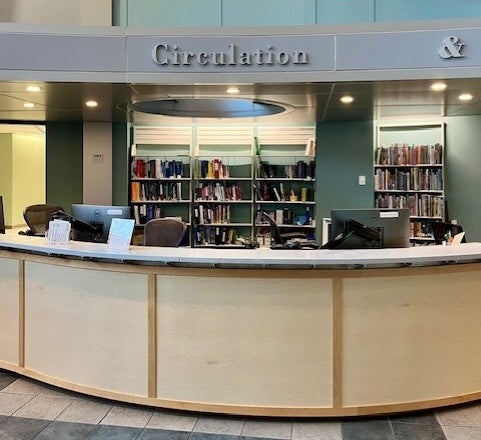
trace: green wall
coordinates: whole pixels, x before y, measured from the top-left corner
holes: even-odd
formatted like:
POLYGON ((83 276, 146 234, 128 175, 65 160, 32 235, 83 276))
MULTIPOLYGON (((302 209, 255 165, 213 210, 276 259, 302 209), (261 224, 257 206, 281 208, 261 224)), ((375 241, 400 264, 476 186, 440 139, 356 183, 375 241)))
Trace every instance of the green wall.
POLYGON ((62 206, 68 212, 72 211, 70 208, 72 203, 83 203, 83 122, 46 122, 46 128, 46 202, 62 206))
POLYGON ((200 27, 271 26, 318 25, 365 23, 379 23, 446 19, 455 18, 459 19, 481 17, 481 2, 477 0, 457 0, 454 7, 453 0, 242 0, 112 0, 112 15, 113 25, 141 27, 145 26, 200 27))
POLYGON ((457 220, 466 232, 466 240, 471 241, 481 241, 481 200, 480 196, 481 183, 481 115, 472 116, 452 117, 446 119, 445 180, 446 184, 445 189, 449 216, 449 220, 457 220))
POLYGON ((317 127, 316 164, 316 220, 317 236, 321 238, 322 218, 329 217, 331 209, 356 208, 369 208, 373 206, 373 143, 373 121, 356 121, 354 122, 332 122, 318 123, 317 127), (358 186, 358 179, 360 175, 366 176, 366 185, 358 186))
POLYGON ((124 123, 112 123, 112 201, 113 205, 129 205, 128 195, 130 162, 129 159, 129 147, 130 143, 129 128, 128 124, 124 123))

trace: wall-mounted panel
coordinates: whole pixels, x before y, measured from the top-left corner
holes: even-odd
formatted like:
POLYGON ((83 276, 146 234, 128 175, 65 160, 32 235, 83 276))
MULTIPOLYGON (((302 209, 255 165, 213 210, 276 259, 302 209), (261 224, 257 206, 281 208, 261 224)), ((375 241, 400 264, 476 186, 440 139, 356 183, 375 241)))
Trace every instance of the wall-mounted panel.
POLYGON ((136 0, 127 2, 127 26, 174 26, 178 27, 183 26, 195 27, 204 26, 221 26, 221 0, 158 0, 136 0))
POLYGON ((356 0, 317 0, 317 15, 316 20, 317 24, 336 24, 359 23, 370 23, 374 22, 374 13, 375 9, 374 4, 375 0, 366 0, 362 1, 356 0))
POLYGON ((454 4, 452 0, 421 0, 376 0, 376 22, 381 22, 394 21, 398 22, 407 21, 432 20, 458 18, 473 18, 481 16, 481 2, 474 0, 457 0, 454 4))
POLYGON ((222 26, 278 26, 301 25, 310 25, 316 23, 315 0, 292 0, 280 2, 279 0, 244 0, 240 2, 237 0, 222 0, 222 26))

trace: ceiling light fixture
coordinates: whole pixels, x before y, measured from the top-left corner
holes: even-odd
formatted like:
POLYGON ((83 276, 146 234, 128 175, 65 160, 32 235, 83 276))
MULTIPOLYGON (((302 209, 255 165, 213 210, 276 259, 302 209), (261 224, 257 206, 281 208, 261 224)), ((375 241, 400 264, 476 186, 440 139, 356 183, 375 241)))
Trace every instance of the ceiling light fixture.
POLYGON ((41 90, 39 86, 34 85, 31 85, 27 86, 26 90, 29 92, 39 92, 41 90))
POLYGON ((23 105, 24 108, 34 108, 35 106, 35 104, 30 102, 25 102, 23 105))
POLYGON ((351 96, 347 95, 340 98, 340 101, 345 104, 349 104, 353 102, 354 100, 355 99, 351 96))
POLYGON ((231 86, 227 88, 226 91, 229 94, 238 94, 239 92, 239 88, 235 86, 231 86))
POLYGON ((472 95, 469 93, 464 93, 460 95, 459 95, 458 99, 461 101, 469 101, 473 99, 473 95, 472 95))
POLYGON ((91 108, 99 106, 97 102, 93 100, 90 100, 85 103, 85 104, 87 107, 91 107, 91 108))
POLYGON ((435 82, 430 86, 433 91, 442 91, 446 89, 447 88, 447 84, 443 82, 435 82))

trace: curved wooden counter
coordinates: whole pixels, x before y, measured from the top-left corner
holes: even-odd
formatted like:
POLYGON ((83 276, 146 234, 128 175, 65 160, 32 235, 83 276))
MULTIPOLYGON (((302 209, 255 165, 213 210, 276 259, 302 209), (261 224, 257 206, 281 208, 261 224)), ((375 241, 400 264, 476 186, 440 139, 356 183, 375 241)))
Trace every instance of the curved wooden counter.
POLYGON ((0 367, 61 387, 101 397, 161 407, 247 415, 291 416, 335 416, 377 414, 442 406, 481 398, 481 258, 481 245, 361 251, 292 250, 211 250, 205 249, 133 248, 125 253, 109 252, 106 245, 82 243, 48 247, 41 239, 8 235, 0 237, 0 367))

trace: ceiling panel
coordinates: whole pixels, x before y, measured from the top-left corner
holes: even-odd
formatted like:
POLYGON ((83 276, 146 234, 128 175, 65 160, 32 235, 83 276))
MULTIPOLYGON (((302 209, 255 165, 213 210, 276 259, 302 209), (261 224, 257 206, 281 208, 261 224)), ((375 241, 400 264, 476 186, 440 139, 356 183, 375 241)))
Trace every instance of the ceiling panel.
MULTIPOLYGON (((268 123, 313 123, 317 121, 362 120, 374 118, 400 118, 419 115, 426 116, 454 116, 481 114, 481 78, 446 80, 447 90, 436 93, 429 88, 431 80, 360 82, 237 84, 240 91, 236 97, 263 100, 288 104, 288 112, 262 120, 268 123), (457 97, 464 92, 469 92, 474 96, 471 103, 461 103, 457 97), (348 106, 338 101, 345 93, 353 96, 354 102, 348 106)), ((134 120, 140 123, 154 124, 161 122, 190 123, 191 119, 179 119, 131 113, 130 103, 151 99, 180 98, 227 97, 226 84, 194 84, 184 85, 80 83, 63 83, 37 82, 41 91, 36 93, 27 92, 26 88, 29 83, 21 81, 0 82, 0 120, 25 122, 50 121, 123 121, 134 120), (96 99, 100 104, 92 110, 84 106, 87 99, 96 99), (33 102, 37 106, 33 109, 26 109, 22 106, 26 102, 33 102)), ((203 120, 209 123, 218 123, 218 120, 203 120)), ((242 123, 251 123, 245 118, 242 123)))

